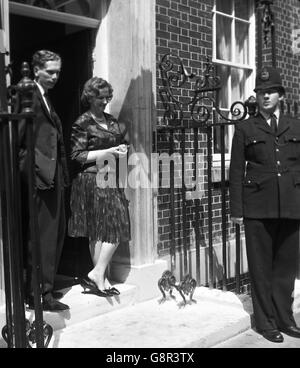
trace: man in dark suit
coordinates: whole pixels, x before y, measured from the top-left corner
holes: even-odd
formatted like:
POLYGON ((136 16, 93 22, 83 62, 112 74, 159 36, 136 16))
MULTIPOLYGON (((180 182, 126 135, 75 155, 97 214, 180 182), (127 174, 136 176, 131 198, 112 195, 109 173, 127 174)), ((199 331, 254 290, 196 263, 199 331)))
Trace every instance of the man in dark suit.
MULTIPOLYGON (((54 110, 47 95, 48 91, 56 85, 61 69, 61 59, 59 55, 47 50, 39 50, 33 56, 32 63, 36 86, 33 101, 33 108, 36 115, 33 122, 34 136, 36 181, 38 221, 40 241, 43 297, 43 310, 58 311, 69 309, 69 307, 55 299, 57 293, 53 293, 54 281, 63 246, 66 224, 64 202, 64 189, 69 183, 68 174, 61 122, 54 110)), ((27 152, 25 142, 25 124, 23 121, 20 126, 20 166, 21 176, 26 182, 27 170, 27 152)), ((27 280, 26 298, 30 308, 33 305, 32 250, 28 241, 27 280)))
POLYGON ((284 340, 281 332, 300 339, 300 329, 296 325, 292 311, 294 285, 299 263, 300 180, 300 121, 280 113, 280 102, 284 97, 285 92, 278 69, 266 67, 257 73, 255 89, 259 111, 256 116, 237 124, 233 140, 230 167, 230 201, 232 222, 239 224, 244 223, 248 262, 252 291, 252 298, 256 328, 265 338, 273 342, 280 342, 284 340))

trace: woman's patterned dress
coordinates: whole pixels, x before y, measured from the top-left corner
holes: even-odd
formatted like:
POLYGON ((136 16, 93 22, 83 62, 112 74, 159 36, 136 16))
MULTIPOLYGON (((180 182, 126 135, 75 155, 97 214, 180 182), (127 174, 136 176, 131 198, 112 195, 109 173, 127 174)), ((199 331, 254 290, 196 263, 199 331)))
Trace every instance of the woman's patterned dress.
POLYGON ((71 215, 68 226, 68 234, 72 237, 87 237, 91 242, 100 241, 115 244, 122 242, 126 242, 130 240, 130 223, 128 209, 128 201, 125 196, 124 189, 117 187, 100 188, 97 185, 97 168, 95 163, 86 163, 87 158, 89 151, 93 151, 101 149, 105 149, 122 144, 128 144, 125 140, 125 133, 116 119, 109 114, 105 114, 108 125, 108 129, 103 128, 95 121, 90 113, 86 112, 77 119, 72 128, 71 141, 71 158, 76 175, 72 185, 70 204, 71 210, 71 215))

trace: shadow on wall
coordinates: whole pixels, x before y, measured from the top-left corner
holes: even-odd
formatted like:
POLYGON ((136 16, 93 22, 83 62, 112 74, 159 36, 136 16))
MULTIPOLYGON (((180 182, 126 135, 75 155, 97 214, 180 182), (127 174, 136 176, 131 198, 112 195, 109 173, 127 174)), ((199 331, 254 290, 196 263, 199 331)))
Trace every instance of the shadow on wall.
MULTIPOLYGON (((139 213, 137 213, 143 205, 140 201, 143 195, 142 191, 137 193, 141 187, 148 189, 152 188, 150 165, 151 163, 152 143, 153 127, 156 123, 156 107, 154 103, 153 88, 152 82, 153 78, 151 71, 142 69, 141 74, 138 78, 132 79, 130 83, 122 104, 118 118, 121 123, 125 124, 128 132, 131 146, 129 154, 128 171, 128 184, 125 190, 126 196, 129 201, 129 209, 131 224, 131 242, 128 244, 121 244, 117 250, 113 258, 114 262, 126 265, 127 275, 123 275, 122 279, 125 280, 130 271, 130 267, 135 256, 137 246, 139 249, 139 253, 147 254, 151 253, 156 258, 157 251, 155 241, 151 249, 142 249, 150 243, 146 241, 141 244, 134 244, 139 239, 149 237, 153 240, 153 234, 139 234, 140 229, 136 228, 136 221, 140 221, 139 213), (136 159, 132 160, 133 154, 136 159)), ((112 114, 116 116, 113 111, 112 114)))

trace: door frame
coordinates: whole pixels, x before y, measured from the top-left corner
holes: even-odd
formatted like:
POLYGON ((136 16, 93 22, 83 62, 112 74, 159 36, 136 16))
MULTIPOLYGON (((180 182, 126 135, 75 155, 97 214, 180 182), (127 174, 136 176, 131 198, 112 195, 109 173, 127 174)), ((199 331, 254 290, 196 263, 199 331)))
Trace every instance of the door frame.
MULTIPOLYGON (((29 5, 20 3, 12 2, 14 1, 9 1, 9 12, 13 14, 18 15, 50 21, 72 25, 80 26, 80 27, 96 29, 100 26, 100 20, 93 18, 71 14, 69 13, 64 13, 59 11, 51 10, 29 5)), ((5 0, 6 2, 9 0, 5 0)))
MULTIPOLYGON (((94 30, 98 30, 101 21, 93 18, 84 17, 52 10, 45 9, 23 4, 12 2, 8 0, 0 0, 0 15, 2 22, 2 30, 0 30, 0 52, 6 52, 5 59, 5 65, 10 64, 10 29, 9 18, 10 14, 21 15, 21 16, 34 18, 42 20, 52 21, 58 23, 63 23, 68 25, 72 25, 87 29, 94 30)), ((2 237, 0 237, 0 308, 2 308, 5 302, 4 289, 3 256, 2 237)), ((7 85, 10 85, 10 79, 8 74, 7 77, 7 85)))

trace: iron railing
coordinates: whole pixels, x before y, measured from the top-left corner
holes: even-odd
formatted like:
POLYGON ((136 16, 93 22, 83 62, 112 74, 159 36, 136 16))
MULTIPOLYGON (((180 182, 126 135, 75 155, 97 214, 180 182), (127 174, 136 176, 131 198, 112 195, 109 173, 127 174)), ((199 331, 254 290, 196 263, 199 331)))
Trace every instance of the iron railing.
MULTIPOLYGON (((208 268, 209 272, 208 281, 210 288, 218 287, 214 272, 216 257, 214 253, 213 238, 213 225, 215 220, 213 214, 213 195, 214 185, 212 176, 213 162, 212 156, 214 131, 218 128, 220 136, 221 167, 220 183, 218 188, 221 199, 221 223, 222 265, 217 265, 221 270, 222 289, 226 291, 230 282, 227 269, 228 257, 227 251, 228 235, 231 230, 226 196, 228 192, 225 153, 225 130, 227 126, 237 124, 248 116, 254 116, 257 110, 255 98, 251 96, 246 102, 235 102, 230 109, 230 118, 222 113, 218 105, 218 93, 221 87, 220 78, 215 75, 214 67, 207 59, 204 75, 199 77, 187 72, 181 59, 171 54, 165 54, 162 59, 159 66, 161 73, 162 86, 159 91, 164 108, 163 125, 157 126, 156 135, 156 151, 159 151, 157 138, 165 137, 168 146, 167 151, 171 157, 176 150, 175 140, 177 141, 182 162, 182 184, 180 192, 175 188, 175 171, 174 161, 171 160, 169 197, 170 211, 170 256, 171 272, 166 283, 163 276, 158 282, 162 284, 167 283, 167 288, 172 284, 173 274, 176 267, 176 252, 183 249, 183 266, 180 270, 180 278, 190 272, 190 266, 188 260, 188 253, 190 249, 190 243, 187 236, 189 225, 192 219, 195 233, 196 277, 198 283, 200 279, 200 250, 202 241, 205 236, 203 229, 207 223, 208 249, 208 268), (187 144, 186 139, 187 134, 193 134, 192 154, 193 158, 193 179, 197 178, 197 157, 199 150, 199 137, 203 132, 206 137, 206 155, 205 206, 197 196, 192 200, 187 199, 188 195, 191 190, 187 188, 184 182, 184 163, 187 144), (188 218, 187 210, 192 208, 193 216, 188 218), (207 205, 207 212, 205 215, 203 209, 207 205), (182 232, 178 238, 178 230, 182 232), (176 208, 176 203, 181 202, 176 208)), ((256 0, 257 33, 257 67, 262 68, 263 55, 270 41, 272 66, 276 68, 276 50, 275 17, 272 10, 273 0, 256 0)), ((247 279, 247 275, 241 275, 241 230, 239 225, 235 225, 234 231, 235 237, 235 293, 241 293, 242 278, 247 279)), ((294 104, 294 115, 298 114, 298 105, 294 104)), ((291 105, 287 103, 287 112, 291 113, 291 105)), ((196 186, 193 191, 197 191, 196 186)))
MULTIPOLYGON (((178 57, 167 54, 163 58, 160 64, 161 77, 163 86, 160 90, 160 96, 164 106, 165 113, 163 119, 164 124, 157 127, 158 135, 167 137, 169 154, 171 158, 175 151, 175 135, 181 160, 181 185, 179 190, 175 185, 176 165, 172 159, 170 163, 170 227, 171 241, 170 254, 171 274, 176 269, 176 252, 179 248, 176 239, 176 233, 179 215, 183 221, 179 221, 182 233, 183 269, 180 273, 184 276, 190 272, 188 264, 188 254, 190 247, 188 240, 188 229, 192 218, 188 219, 187 208, 194 208, 194 214, 193 219, 195 232, 196 278, 198 283, 200 279, 200 263, 201 229, 205 220, 208 224, 209 284, 211 288, 215 287, 214 263, 215 259, 213 243, 213 224, 214 220, 213 211, 213 180, 212 176, 213 162, 212 154, 213 150, 213 131, 217 126, 220 130, 221 154, 221 180, 220 191, 221 195, 222 251, 222 289, 227 290, 227 272, 228 212, 226 206, 226 191, 228 190, 226 181, 225 144, 225 126, 233 125, 245 119, 247 115, 256 113, 254 108, 255 100, 251 99, 245 103, 235 102, 230 109, 231 117, 223 113, 218 106, 218 92, 221 87, 220 78, 215 75, 214 67, 207 59, 204 75, 199 77, 193 74, 188 74, 182 62, 178 57), (201 204, 197 194, 198 189, 195 185, 192 189, 187 187, 185 173, 185 158, 188 151, 193 158, 193 182, 197 183, 198 170, 199 136, 204 133, 207 137, 206 146, 206 173, 207 181, 204 195, 207 199, 207 214, 201 213, 201 204), (190 97, 182 98, 181 90, 185 89, 186 84, 194 86, 190 97), (192 134, 193 138, 192 153, 190 146, 187 151, 186 137, 187 133, 192 134), (195 199, 187 199, 195 194, 195 199), (181 205, 176 207, 179 198, 181 205)), ((236 292, 240 291, 240 256, 236 260, 236 292)), ((240 229, 236 225, 236 254, 240 255, 240 229)))
POLYGON ((0 142, 0 179, 4 266, 6 313, 7 324, 2 328, 2 335, 9 348, 25 348, 32 347, 43 348, 48 346, 53 333, 52 328, 43 321, 42 298, 42 287, 39 238, 37 219, 35 179, 34 149, 33 140, 33 123, 34 113, 32 107, 32 101, 35 84, 29 77, 30 71, 28 64, 24 63, 22 67, 22 80, 15 86, 6 87, 6 71, 4 60, 4 54, 1 54, 1 68, 0 72, 1 80, 0 142), (30 238, 32 253, 34 305, 35 319, 32 323, 26 319, 25 309, 23 259, 23 246, 21 212, 21 190, 18 158, 19 154, 19 145, 18 128, 21 120, 25 120, 26 128, 26 147, 28 155, 28 198, 29 210, 30 238))

